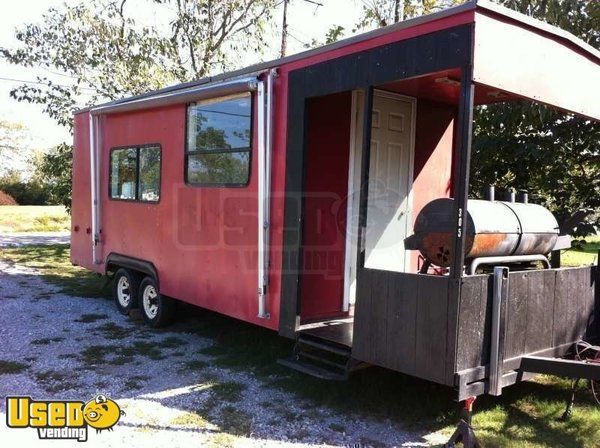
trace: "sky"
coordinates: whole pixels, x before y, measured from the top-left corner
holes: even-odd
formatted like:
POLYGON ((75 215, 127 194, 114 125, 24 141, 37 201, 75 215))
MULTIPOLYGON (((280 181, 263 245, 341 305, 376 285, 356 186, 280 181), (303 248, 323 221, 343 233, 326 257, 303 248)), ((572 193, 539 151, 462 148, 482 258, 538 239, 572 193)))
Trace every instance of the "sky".
MULTIPOLYGON (((36 76, 48 76, 56 82, 69 82, 69 78, 42 68, 25 68, 9 64, 5 60, 0 60, 0 119, 23 123, 28 128, 33 149, 46 149, 64 141, 70 142, 71 138, 67 130, 57 124, 43 112, 43 106, 17 101, 9 97, 9 92, 23 83, 14 80, 36 81, 36 76)), ((344 26, 348 36, 358 19, 361 9, 361 0, 317 0, 323 6, 318 6, 304 0, 291 0, 288 10, 288 55, 305 50, 304 44, 316 39, 323 42, 325 33, 333 24, 344 26)), ((43 14, 49 7, 60 7, 63 3, 72 4, 79 3, 75 0, 20 0, 15 2, 6 2, 0 15, 0 47, 13 48, 17 42, 15 38, 15 29, 26 23, 39 22, 43 14)), ((269 53, 264 55, 264 59, 272 59, 277 56, 280 35, 273 33, 272 40, 273 44, 269 53)), ((152 9, 138 11, 138 17, 142 17, 147 24, 151 24, 153 20, 152 9)), ((280 25, 282 14, 281 5, 273 13, 276 24, 280 25)))

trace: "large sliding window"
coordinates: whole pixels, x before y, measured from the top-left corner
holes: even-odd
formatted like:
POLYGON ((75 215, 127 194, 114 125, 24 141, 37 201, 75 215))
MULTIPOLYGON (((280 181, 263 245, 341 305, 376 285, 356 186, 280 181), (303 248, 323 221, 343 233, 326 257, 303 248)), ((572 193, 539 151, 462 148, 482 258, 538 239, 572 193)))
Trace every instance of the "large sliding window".
POLYGON ((111 150, 110 159, 110 198, 121 200, 148 202, 158 202, 160 198, 160 189, 161 149, 160 145, 148 145, 139 147, 117 148, 111 150))
POLYGON ((185 178, 187 183, 202 186, 244 186, 248 184, 250 175, 251 146, 252 136, 252 102, 250 93, 214 99, 191 104, 187 108, 187 133, 185 178))

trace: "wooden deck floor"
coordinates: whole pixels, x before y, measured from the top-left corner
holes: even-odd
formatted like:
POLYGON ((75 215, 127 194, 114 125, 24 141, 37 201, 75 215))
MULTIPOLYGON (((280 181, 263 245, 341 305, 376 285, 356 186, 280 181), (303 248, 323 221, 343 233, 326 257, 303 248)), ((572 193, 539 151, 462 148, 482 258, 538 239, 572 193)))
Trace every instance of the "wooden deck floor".
POLYGON ((306 328, 301 328, 299 333, 307 334, 314 337, 337 343, 346 347, 351 348, 353 339, 353 319, 344 319, 346 320, 329 321, 321 322, 317 324, 312 324, 306 328))

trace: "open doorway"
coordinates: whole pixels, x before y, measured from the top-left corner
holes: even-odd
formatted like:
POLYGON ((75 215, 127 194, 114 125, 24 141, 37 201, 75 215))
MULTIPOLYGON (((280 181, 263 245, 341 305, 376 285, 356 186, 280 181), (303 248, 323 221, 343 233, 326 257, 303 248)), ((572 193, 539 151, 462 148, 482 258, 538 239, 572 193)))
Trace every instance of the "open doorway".
MULTIPOLYGON (((348 347, 352 345, 353 310, 356 294, 356 264, 359 239, 358 221, 363 129, 363 94, 359 91, 333 94, 309 99, 306 104, 306 157, 303 241, 303 271, 300 295, 301 332, 324 338, 348 347)), ((366 268, 403 272, 410 266, 410 255, 404 248, 404 238, 409 235, 412 225, 411 208, 415 137, 416 99, 395 93, 379 90, 374 93, 371 136, 371 155, 369 173, 369 203, 365 236, 366 268)))

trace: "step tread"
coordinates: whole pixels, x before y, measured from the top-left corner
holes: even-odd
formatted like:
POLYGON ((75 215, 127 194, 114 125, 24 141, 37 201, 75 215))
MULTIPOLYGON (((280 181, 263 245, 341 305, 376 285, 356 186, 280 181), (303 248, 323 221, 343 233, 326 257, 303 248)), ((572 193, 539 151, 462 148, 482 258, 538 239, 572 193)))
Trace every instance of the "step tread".
POLYGON ((342 356, 346 357, 350 357, 351 353, 350 349, 321 339, 321 340, 304 335, 300 335, 297 340, 297 344, 302 345, 308 345, 315 348, 342 356))
POLYGON ((343 370, 344 371, 347 367, 347 363, 348 359, 345 360, 345 362, 336 362, 318 355, 318 353, 313 353, 305 351, 301 351, 296 354, 302 358, 307 358, 309 363, 313 361, 317 363, 321 363, 331 367, 335 369, 343 370))
POLYGON ((287 358, 282 358, 277 361, 279 364, 309 375, 326 380, 343 381, 348 379, 347 373, 337 373, 310 363, 303 362, 302 360, 298 360, 293 357, 289 357, 287 358))

